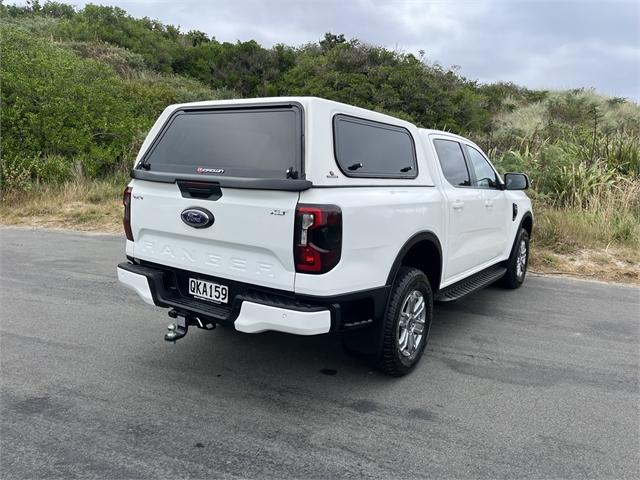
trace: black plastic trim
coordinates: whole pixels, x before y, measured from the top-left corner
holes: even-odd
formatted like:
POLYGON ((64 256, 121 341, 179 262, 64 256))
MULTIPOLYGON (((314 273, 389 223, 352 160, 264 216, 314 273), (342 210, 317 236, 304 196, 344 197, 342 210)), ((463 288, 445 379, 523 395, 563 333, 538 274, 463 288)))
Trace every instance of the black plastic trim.
POLYGON ((492 283, 503 277, 507 270, 501 263, 497 263, 486 268, 474 274, 448 286, 439 291, 434 298, 436 301, 445 302, 455 301, 492 283))
POLYGON ((407 184, 391 184, 369 185, 354 184, 342 185, 315 185, 314 183, 313 187, 314 189, 327 188, 389 188, 435 188, 434 184, 429 185, 407 184))
POLYGON ((531 212, 527 210, 523 215, 519 223, 518 227, 516 231, 511 250, 509 256, 507 260, 501 263, 508 262, 508 259, 512 257, 514 253, 516 246, 516 241, 526 219, 530 219, 532 228, 530 238, 533 234, 533 216, 531 212))
POLYGON ((155 172, 137 169, 132 169, 130 173, 131 178, 153 182, 168 183, 175 183, 180 180, 191 181, 214 181, 222 187, 229 188, 268 190, 297 191, 302 191, 307 190, 313 186, 312 182, 308 180, 296 179, 266 179, 234 177, 214 177, 195 174, 179 174, 163 172, 155 172))
POLYGON ((183 198, 187 198, 203 200, 217 201, 222 197, 222 193, 219 182, 191 182, 179 180, 177 183, 183 198))
POLYGON ((519 228, 523 228, 522 227, 524 223, 525 219, 529 218, 531 220, 532 224, 532 231, 533 229, 533 216, 531 212, 529 211, 527 211, 524 213, 519 225, 519 228))
MULTIPOLYGON (((438 251, 440 259, 440 277, 442 277, 442 246, 437 236, 432 231, 424 231, 416 234, 409 239, 403 246, 398 253, 387 278, 387 285, 389 286, 393 285, 396 275, 402 264, 403 259, 413 246, 422 241, 429 241, 435 245, 438 251)), ((438 291, 441 278, 440 278, 437 285, 431 285, 434 294, 438 291)))

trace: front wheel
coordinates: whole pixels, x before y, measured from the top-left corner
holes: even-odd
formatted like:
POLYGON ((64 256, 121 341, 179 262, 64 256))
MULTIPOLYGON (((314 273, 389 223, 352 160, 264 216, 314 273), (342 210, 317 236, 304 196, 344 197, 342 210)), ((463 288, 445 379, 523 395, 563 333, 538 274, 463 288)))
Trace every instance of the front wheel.
POLYGON ((513 246, 511 254, 507 262, 507 271, 502 280, 502 284, 507 288, 514 289, 519 288, 522 284, 524 282, 528 265, 529 253, 529 234, 523 227, 519 233, 513 246))
POLYGON ((402 267, 399 271, 390 294, 389 301, 383 321, 383 337, 382 348, 378 356, 377 365, 383 372, 393 376, 402 376, 407 374, 417 365, 423 354, 428 338, 433 312, 433 297, 431 288, 428 280, 424 273, 416 268, 402 267))

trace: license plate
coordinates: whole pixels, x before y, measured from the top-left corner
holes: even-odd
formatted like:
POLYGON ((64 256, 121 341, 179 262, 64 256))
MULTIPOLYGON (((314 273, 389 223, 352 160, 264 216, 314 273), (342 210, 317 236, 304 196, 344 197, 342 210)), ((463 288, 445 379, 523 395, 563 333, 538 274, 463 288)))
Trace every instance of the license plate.
POLYGON ((228 287, 226 286, 202 280, 190 278, 189 281, 189 293, 195 297, 220 303, 228 303, 228 287))

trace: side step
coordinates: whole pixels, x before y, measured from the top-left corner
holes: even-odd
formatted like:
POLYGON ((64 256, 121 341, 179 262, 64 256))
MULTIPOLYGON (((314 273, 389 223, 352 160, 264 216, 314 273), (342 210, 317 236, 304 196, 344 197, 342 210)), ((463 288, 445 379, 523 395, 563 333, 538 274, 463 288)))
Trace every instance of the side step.
POLYGON ((488 285, 503 277, 507 269, 499 264, 497 264, 475 274, 440 290, 435 297, 435 301, 446 302, 457 300, 466 295, 472 292, 488 285))

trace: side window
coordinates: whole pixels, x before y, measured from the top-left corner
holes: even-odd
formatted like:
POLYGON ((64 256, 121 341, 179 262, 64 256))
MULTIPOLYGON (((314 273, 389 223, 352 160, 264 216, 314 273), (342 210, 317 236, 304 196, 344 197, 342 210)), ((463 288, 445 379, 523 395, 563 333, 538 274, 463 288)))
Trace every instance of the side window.
POLYGON ((467 150, 469 157, 475 176, 473 186, 484 188, 498 188, 498 180, 495 172, 484 156, 479 151, 472 147, 467 145, 467 150))
POLYGON ((436 139, 434 144, 444 176, 451 185, 456 186, 471 186, 470 176, 467 167, 461 145, 457 141, 436 139))
POLYGON ((357 118, 343 115, 335 115, 334 120, 334 146, 336 159, 343 173, 348 176, 357 177, 415 178, 417 174, 416 154, 413 139, 409 131, 405 128, 357 118))

